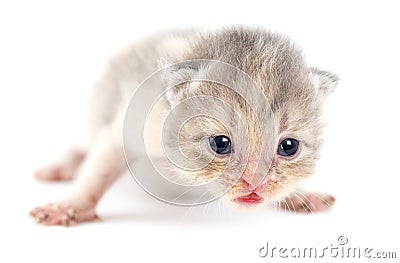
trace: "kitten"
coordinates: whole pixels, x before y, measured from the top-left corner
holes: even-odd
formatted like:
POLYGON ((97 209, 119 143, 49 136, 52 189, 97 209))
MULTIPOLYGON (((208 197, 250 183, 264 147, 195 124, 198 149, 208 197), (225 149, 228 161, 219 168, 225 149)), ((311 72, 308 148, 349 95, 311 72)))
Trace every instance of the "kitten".
POLYGON ((198 116, 185 123, 172 121, 164 127, 157 121, 147 127, 146 141, 151 143, 152 137, 156 141, 150 148, 160 148, 159 134, 166 130, 163 144, 177 146, 193 165, 209 160, 200 169, 190 170, 170 167, 171 176, 182 178, 196 178, 209 182, 223 174, 228 174, 219 183, 230 186, 223 198, 229 204, 239 207, 256 207, 263 203, 277 202, 282 209, 300 212, 314 212, 327 209, 335 202, 331 195, 296 191, 296 184, 302 179, 312 174, 319 154, 321 127, 320 118, 325 98, 335 89, 338 79, 334 74, 311 67, 305 64, 301 51, 285 37, 262 29, 239 26, 209 32, 197 32, 192 30, 169 32, 149 37, 125 50, 111 62, 94 89, 88 120, 87 145, 69 153, 67 158, 58 163, 38 170, 35 174, 36 179, 51 181, 73 179, 78 168, 81 168, 74 192, 65 200, 33 209, 30 215, 43 225, 68 225, 96 219, 96 205, 109 186, 127 169, 123 148, 123 135, 124 119, 128 102, 140 83, 153 73, 160 69, 160 60, 169 71, 163 77, 167 86, 171 80, 188 79, 203 79, 207 76, 212 76, 212 67, 201 66, 195 67, 178 64, 182 61, 201 59, 222 62, 236 68, 250 77, 259 88, 253 89, 244 85, 239 85, 243 96, 226 86, 208 81, 183 83, 168 90, 162 97, 158 112, 160 116, 173 109, 174 120, 200 109, 210 109, 219 115, 223 122, 209 116, 198 116), (191 98, 211 98, 217 98, 225 103, 220 105, 201 99, 191 100, 191 98), (234 174, 241 170, 238 178, 229 178, 229 174, 234 174), (179 125, 179 134, 172 133, 179 125))

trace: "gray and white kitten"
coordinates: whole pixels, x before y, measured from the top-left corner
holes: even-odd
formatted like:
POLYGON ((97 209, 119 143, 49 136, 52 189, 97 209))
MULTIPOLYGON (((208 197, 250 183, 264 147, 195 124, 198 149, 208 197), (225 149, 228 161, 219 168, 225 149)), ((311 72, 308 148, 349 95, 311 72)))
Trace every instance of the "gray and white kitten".
MULTIPOLYGON (((29 214, 44 225, 69 225, 96 219, 96 205, 109 187, 127 168, 124 157, 122 133, 124 117, 127 105, 137 86, 151 74, 160 68, 160 61, 171 63, 195 59, 207 59, 225 62, 236 67, 250 76, 265 95, 267 101, 258 99, 255 106, 259 115, 269 105, 273 118, 267 114, 261 119, 255 119, 251 112, 252 108, 243 98, 231 90, 206 82, 194 85, 179 85, 167 93, 161 111, 166 111, 188 98, 202 96, 214 96, 228 103, 231 107, 218 109, 229 121, 228 127, 211 118, 196 118, 180 129, 179 144, 184 154, 196 156, 200 139, 208 136, 210 145, 206 151, 213 151, 214 157, 210 163, 194 173, 188 171, 187 175, 209 180, 217 176, 227 169, 230 154, 239 153, 246 148, 250 154, 245 163, 241 163, 240 154, 237 164, 231 165, 229 169, 244 167, 242 175, 222 198, 237 207, 255 207, 262 203, 276 202, 283 209, 300 212, 313 212, 325 210, 333 204, 334 198, 330 195, 299 191, 295 187, 300 180, 312 174, 319 154, 321 127, 320 117, 324 100, 336 87, 338 79, 334 74, 311 67, 305 64, 301 51, 285 37, 260 28, 237 26, 209 32, 200 32, 192 30, 161 33, 136 43, 112 60, 95 87, 91 99, 87 133, 87 143, 78 150, 71 151, 65 159, 57 163, 38 170, 34 176, 41 180, 52 181, 73 179, 78 168, 80 172, 75 189, 68 198, 59 202, 35 208, 29 214), (263 150, 259 140, 260 130, 254 128, 268 125, 276 127, 271 155, 266 157, 270 162, 264 171, 256 170, 266 179, 256 186, 250 181, 256 166, 263 162, 264 157, 259 155, 263 150), (247 132, 247 141, 235 131, 236 120, 232 112, 239 115, 247 132)), ((189 73, 194 78, 201 73, 195 68, 176 68, 170 78, 189 73)), ((191 105, 191 110, 210 105, 191 105)), ((186 172, 175 171, 184 177, 186 172)), ((248 96, 253 96, 250 90, 248 96)))

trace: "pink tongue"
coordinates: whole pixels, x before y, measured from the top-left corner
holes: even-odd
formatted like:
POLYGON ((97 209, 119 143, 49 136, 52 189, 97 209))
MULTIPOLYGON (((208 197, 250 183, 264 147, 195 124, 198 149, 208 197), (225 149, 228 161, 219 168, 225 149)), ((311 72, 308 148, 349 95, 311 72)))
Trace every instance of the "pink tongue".
POLYGON ((236 198, 235 201, 245 203, 259 203, 263 201, 263 198, 258 195, 255 193, 250 193, 248 195, 236 198))

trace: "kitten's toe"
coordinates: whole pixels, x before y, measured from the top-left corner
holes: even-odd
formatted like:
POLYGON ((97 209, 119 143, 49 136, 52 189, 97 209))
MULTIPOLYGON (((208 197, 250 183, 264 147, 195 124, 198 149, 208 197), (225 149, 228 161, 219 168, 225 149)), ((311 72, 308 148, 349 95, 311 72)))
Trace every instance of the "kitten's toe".
POLYGON ((334 204, 335 200, 333 196, 327 194, 315 193, 305 193, 297 192, 286 197, 281 201, 278 204, 279 207, 284 210, 289 211, 303 213, 308 213, 319 212, 327 210, 334 204))

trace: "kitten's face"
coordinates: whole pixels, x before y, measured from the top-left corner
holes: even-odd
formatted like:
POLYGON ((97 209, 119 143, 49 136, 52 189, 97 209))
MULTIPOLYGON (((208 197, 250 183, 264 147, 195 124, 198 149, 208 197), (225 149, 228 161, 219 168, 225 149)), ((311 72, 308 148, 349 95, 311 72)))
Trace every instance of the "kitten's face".
MULTIPOLYGON (((244 99, 229 88, 213 83, 202 82, 178 86, 174 92, 172 106, 182 105, 174 110, 177 119, 183 115, 194 115, 202 109, 209 109, 215 114, 200 114, 176 125, 180 126, 177 138, 171 144, 179 145, 179 150, 193 165, 202 168, 189 171, 175 171, 184 177, 194 177, 202 180, 209 181, 218 177, 222 178, 220 187, 229 189, 222 199, 235 206, 254 206, 264 203, 280 200, 292 190, 298 181, 312 173, 319 151, 321 127, 320 120, 321 108, 328 89, 333 88, 336 81, 335 77, 325 72, 307 69, 295 78, 285 82, 269 80, 260 75, 254 78, 266 96, 256 100, 257 105, 249 105, 244 99), (224 102, 220 103, 209 98, 215 98, 224 102), (262 118, 256 118, 257 113, 262 118), (254 113, 254 109, 259 112, 254 113)), ((245 96, 253 96, 251 92, 245 96)))

